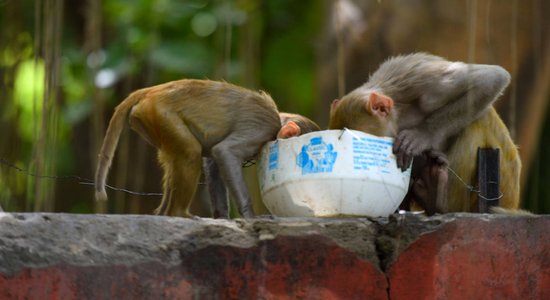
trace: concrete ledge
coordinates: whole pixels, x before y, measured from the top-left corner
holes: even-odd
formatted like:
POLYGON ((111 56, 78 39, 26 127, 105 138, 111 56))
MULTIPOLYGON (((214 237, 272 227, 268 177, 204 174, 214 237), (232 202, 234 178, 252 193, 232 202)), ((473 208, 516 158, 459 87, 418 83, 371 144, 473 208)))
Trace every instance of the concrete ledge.
POLYGON ((296 218, 240 220, 189 219, 136 215, 21 214, 0 215, 0 299, 60 299, 161 299, 201 298, 248 299, 339 298, 343 299, 496 298, 550 299, 550 217, 512 217, 492 215, 453 214, 428 218, 410 215, 376 219, 300 219, 296 218))
POLYGON ((393 259, 386 270, 390 284, 390 299, 550 299, 550 217, 515 217, 479 215, 464 215, 455 217, 440 217, 445 225, 432 232, 427 232, 419 236, 407 247, 393 252, 393 259))

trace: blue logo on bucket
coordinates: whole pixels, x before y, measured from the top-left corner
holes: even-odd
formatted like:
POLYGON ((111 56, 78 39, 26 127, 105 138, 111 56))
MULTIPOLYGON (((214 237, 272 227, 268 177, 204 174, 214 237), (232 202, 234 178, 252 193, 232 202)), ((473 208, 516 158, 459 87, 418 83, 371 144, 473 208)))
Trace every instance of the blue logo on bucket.
POLYGON ((309 144, 303 145, 301 150, 296 159, 297 165, 302 168, 302 175, 306 174, 315 173, 332 172, 332 169, 337 157, 337 152, 335 152, 332 144, 323 143, 322 137, 315 137, 310 139, 309 144))
POLYGON ((277 169, 278 165, 279 151, 279 146, 278 142, 276 142, 269 146, 269 165, 268 169, 271 170, 277 169))

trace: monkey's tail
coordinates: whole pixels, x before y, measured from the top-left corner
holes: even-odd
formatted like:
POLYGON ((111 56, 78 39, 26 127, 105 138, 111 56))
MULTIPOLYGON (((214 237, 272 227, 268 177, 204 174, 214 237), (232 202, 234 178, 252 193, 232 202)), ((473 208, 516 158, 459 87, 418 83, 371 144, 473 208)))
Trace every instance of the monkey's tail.
POLYGON ((125 122, 132 107, 138 103, 142 99, 143 99, 146 93, 146 88, 133 93, 117 106, 113 115, 109 123, 108 127, 98 158, 98 164, 95 177, 95 197, 96 201, 106 201, 107 199, 105 188, 108 171, 111 165, 114 153, 117 147, 118 141, 125 124, 125 122))
POLYGON ((491 213, 508 215, 513 216, 534 216, 536 215, 526 210, 521 209, 517 208, 512 208, 494 207, 490 207, 490 209, 489 209, 491 213))

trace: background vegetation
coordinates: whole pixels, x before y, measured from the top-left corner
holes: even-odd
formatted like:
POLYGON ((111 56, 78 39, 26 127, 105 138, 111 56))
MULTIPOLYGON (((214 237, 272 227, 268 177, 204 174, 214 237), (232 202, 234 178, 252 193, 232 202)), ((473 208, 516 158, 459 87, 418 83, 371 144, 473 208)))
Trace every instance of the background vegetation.
MULTIPOLYGON (((93 189, 84 183, 93 177, 98 150, 114 106, 135 89, 181 78, 192 78, 224 80, 250 88, 267 90, 277 102, 281 110, 304 114, 326 126, 330 101, 361 84, 384 59, 392 55, 417 51, 427 51, 452 59, 502 65, 511 72, 514 80, 497 106, 519 145, 524 163, 523 206, 539 213, 550 213, 550 188, 543 183, 550 180, 548 156, 550 125, 546 117, 550 82, 549 20, 543 17, 550 11, 550 6, 543 0, 534 0, 527 3, 472 0, 429 1, 341 0, 327 1, 193 0, 98 0, 76 1, 50 0, 0 0, 0 205, 7 211, 33 211, 150 213, 160 200, 159 196, 137 196, 119 192, 109 192, 112 200, 107 206, 98 206, 93 200, 93 189), (81 177, 64 177, 67 173, 81 177)), ((116 186, 135 191, 159 192, 161 175, 157 166, 153 149, 128 130, 121 140, 109 182, 116 186)))

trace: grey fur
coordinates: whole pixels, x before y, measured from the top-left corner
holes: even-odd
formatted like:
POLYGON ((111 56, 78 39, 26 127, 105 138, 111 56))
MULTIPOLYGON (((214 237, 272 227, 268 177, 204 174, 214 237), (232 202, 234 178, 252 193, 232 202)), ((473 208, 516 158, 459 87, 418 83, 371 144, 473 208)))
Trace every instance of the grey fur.
POLYGON ((384 62, 376 72, 372 74, 366 83, 343 98, 365 94, 375 91, 387 95, 394 100, 398 126, 394 149, 399 167, 406 170, 414 156, 418 155, 427 150, 441 150, 450 137, 454 136, 482 114, 500 95, 510 81, 510 74, 500 66, 479 64, 468 64, 448 61, 440 57, 424 53, 416 53, 391 58, 384 62))

